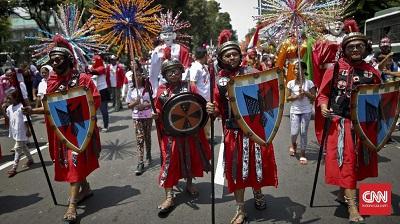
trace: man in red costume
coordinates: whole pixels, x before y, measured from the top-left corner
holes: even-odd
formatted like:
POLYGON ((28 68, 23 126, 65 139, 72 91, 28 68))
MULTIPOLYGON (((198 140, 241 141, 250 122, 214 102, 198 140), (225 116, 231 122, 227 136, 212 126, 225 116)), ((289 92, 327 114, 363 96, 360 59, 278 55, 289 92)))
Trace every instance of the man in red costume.
POLYGON ((197 92, 196 86, 192 85, 188 86, 187 82, 182 81, 182 75, 184 68, 180 62, 176 59, 163 62, 161 69, 161 73, 167 82, 159 86, 157 95, 155 101, 155 106, 159 124, 160 142, 162 161, 159 179, 159 185, 165 189, 166 197, 165 201, 158 207, 160 214, 164 214, 170 212, 174 205, 172 187, 178 183, 179 179, 185 178, 187 181, 186 190, 190 195, 195 196, 199 193, 192 183, 192 179, 196 177, 202 177, 204 171, 209 172, 211 167, 209 162, 211 155, 211 150, 209 145, 203 128, 199 129, 196 133, 189 135, 174 136, 165 131, 164 124, 160 122, 161 117, 167 116, 163 108, 168 99, 177 94, 185 92, 197 92))
POLYGON ((359 85, 366 84, 374 84, 381 83, 380 73, 364 61, 367 39, 364 35, 358 32, 353 32, 344 37, 341 47, 344 52, 344 57, 339 59, 333 68, 329 68, 324 74, 316 102, 316 134, 320 143, 325 120, 323 117, 327 118, 325 122, 330 122, 325 147, 326 151, 325 162, 325 180, 327 184, 335 185, 340 187, 337 201, 348 206, 349 220, 357 223, 363 221, 363 217, 358 212, 358 208, 356 202, 356 192, 357 182, 368 177, 378 177, 377 152, 367 150, 361 143, 360 139, 354 133, 350 115, 350 101, 351 91, 359 85), (329 109, 327 105, 331 105, 329 109))
POLYGON ((218 47, 218 66, 223 69, 220 71, 216 80, 217 85, 214 91, 214 102, 207 103, 207 112, 216 116, 220 116, 222 119, 224 138, 225 174, 228 184, 228 188, 229 192, 234 192, 237 207, 237 211, 230 224, 245 223, 246 215, 244 205, 244 193, 246 187, 252 187, 255 201, 255 206, 258 210, 262 210, 266 208, 266 204, 264 196, 261 190, 262 186, 278 186, 277 169, 274 154, 273 145, 261 146, 246 137, 239 127, 230 107, 227 92, 227 84, 232 77, 242 74, 250 73, 255 71, 252 67, 240 66, 242 55, 239 45, 233 41, 227 41, 218 47), (249 155, 248 160, 243 159, 243 155, 249 155))
MULTIPOLYGON (((90 173, 99 167, 98 158, 101 149, 99 133, 97 126, 95 126, 92 138, 85 151, 79 154, 70 149, 58 139, 55 132, 51 130, 49 120, 45 119, 48 132, 49 152, 54 163, 55 175, 55 181, 69 182, 69 206, 63 218, 64 222, 73 223, 76 221, 77 212, 76 210, 77 204, 93 194, 86 179, 90 173)), ((84 73, 79 74, 75 69, 77 62, 73 55, 73 50, 70 44, 64 39, 60 35, 56 35, 53 40, 56 45, 49 53, 50 63, 54 71, 47 80, 47 93, 51 93, 61 91, 68 91, 68 89, 78 86, 83 86, 89 89, 92 93, 96 110, 100 105, 100 96, 98 91, 90 76, 84 73)), ((26 113, 43 114, 45 109, 41 108, 36 108, 31 111, 29 108, 25 110, 26 113)))

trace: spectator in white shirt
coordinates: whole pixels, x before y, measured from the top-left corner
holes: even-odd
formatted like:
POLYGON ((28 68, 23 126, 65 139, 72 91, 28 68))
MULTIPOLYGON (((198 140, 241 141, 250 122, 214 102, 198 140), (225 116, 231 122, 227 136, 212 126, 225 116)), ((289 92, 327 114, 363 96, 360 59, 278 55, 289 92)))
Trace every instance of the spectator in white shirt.
POLYGON ((297 145, 296 141, 299 133, 300 133, 300 146, 301 152, 299 161, 303 165, 307 165, 307 160, 306 155, 308 128, 311 117, 313 104, 316 96, 316 89, 312 81, 305 79, 305 72, 307 68, 306 63, 302 62, 296 62, 294 70, 296 78, 292 80, 287 83, 288 94, 287 101, 291 102, 290 113, 291 137, 291 145, 289 151, 290 156, 296 156, 297 145))
POLYGON ((39 102, 39 106, 41 103, 41 101, 46 93, 47 85, 47 80, 49 76, 53 69, 52 68, 50 65, 45 65, 40 69, 40 73, 42 77, 42 79, 38 86, 38 92, 37 94, 39 102))
POLYGON ((25 115, 23 115, 22 108, 23 106, 21 102, 19 102, 20 96, 21 93, 15 88, 11 86, 6 92, 8 99, 11 104, 7 107, 6 112, 6 117, 9 121, 9 137, 15 140, 14 152, 15 151, 13 167, 8 171, 8 177, 14 177, 17 173, 17 169, 22 153, 26 155, 28 159, 26 163, 25 163, 23 167, 30 167, 33 163, 33 159, 31 155, 27 146, 28 139, 31 135, 27 124, 27 120, 25 115))
MULTIPOLYGON (((192 64, 189 71, 190 77, 190 82, 191 84, 196 86, 197 87, 197 91, 208 103, 210 99, 210 74, 206 65, 206 64, 208 60, 208 56, 206 48, 200 47, 198 47, 195 51, 195 57, 196 59, 192 64)), ((204 128, 204 129, 206 133, 206 137, 210 140, 210 118, 204 128)))

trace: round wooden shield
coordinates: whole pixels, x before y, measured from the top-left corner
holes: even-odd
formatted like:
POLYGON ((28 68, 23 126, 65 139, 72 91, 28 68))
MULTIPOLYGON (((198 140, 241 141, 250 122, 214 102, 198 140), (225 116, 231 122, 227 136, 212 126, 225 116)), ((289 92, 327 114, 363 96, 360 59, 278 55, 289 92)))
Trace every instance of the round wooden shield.
POLYGON ((196 133, 199 129, 203 128, 207 121, 208 117, 206 110, 206 101, 203 97, 196 93, 184 92, 176 95, 167 100, 163 107, 163 119, 165 131, 170 135, 174 136, 185 135, 190 135, 196 133))

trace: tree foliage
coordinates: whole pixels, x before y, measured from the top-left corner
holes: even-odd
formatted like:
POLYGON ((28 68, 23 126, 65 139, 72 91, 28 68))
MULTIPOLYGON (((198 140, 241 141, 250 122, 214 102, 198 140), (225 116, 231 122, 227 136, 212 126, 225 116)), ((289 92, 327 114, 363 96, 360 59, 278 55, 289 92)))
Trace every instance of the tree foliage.
POLYGON ((52 15, 52 9, 56 9, 57 5, 65 2, 61 0, 10 0, 8 9, 10 14, 13 14, 23 19, 28 20, 34 20, 40 29, 47 31, 50 31, 50 19, 52 15), (27 14, 27 15, 18 11, 18 8, 22 8, 27 14))

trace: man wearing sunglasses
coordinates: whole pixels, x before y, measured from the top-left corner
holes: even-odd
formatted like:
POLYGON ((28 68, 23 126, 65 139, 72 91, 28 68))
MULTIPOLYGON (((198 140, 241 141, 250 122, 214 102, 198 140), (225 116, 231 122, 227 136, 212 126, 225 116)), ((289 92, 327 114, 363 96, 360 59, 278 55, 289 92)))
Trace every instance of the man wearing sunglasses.
MULTIPOLYGON (((89 185, 86 179, 90 173, 99 167, 98 158, 101 148, 100 143, 99 130, 95 123, 92 137, 85 151, 79 154, 75 153, 57 138, 56 133, 51 127, 49 120, 45 119, 48 137, 49 147, 49 151, 54 164, 55 181, 67 182, 70 184, 69 189, 69 204, 66 212, 63 217, 63 221, 67 223, 75 223, 77 215, 77 204, 81 202, 85 199, 93 195, 89 185)), ((49 53, 50 60, 49 64, 53 67, 53 72, 49 77, 47 81, 47 88, 46 93, 61 92, 68 91, 68 89, 79 86, 84 86, 91 92, 93 97, 95 108, 98 109, 101 101, 99 92, 89 75, 84 73, 80 73, 76 71, 77 61, 74 56, 72 46, 61 35, 56 35, 53 39, 55 46, 49 53)), ((33 109, 27 108, 23 108, 25 113, 44 114, 44 109, 43 107, 33 109)))
POLYGON ((354 133, 352 122, 350 116, 350 103, 351 91, 358 86, 364 84, 376 84, 381 83, 380 73, 362 59, 366 56, 367 38, 361 33, 357 32, 353 32, 344 37, 341 47, 345 55, 337 61, 333 67, 328 69, 324 74, 316 102, 316 130, 317 138, 321 144, 322 132, 327 131, 326 145, 325 168, 325 183, 340 187, 336 201, 347 206, 349 215, 349 221, 355 223, 363 222, 363 217, 359 214, 356 199, 356 190, 357 182, 369 177, 374 177, 378 176, 377 153, 368 150, 364 150, 358 135, 354 133), (329 118, 331 123, 328 130, 323 130, 325 119, 322 118, 329 118))
MULTIPOLYGON (((252 73, 258 71, 251 67, 246 65, 240 65, 242 60, 241 50, 237 42, 232 41, 228 41, 221 44, 217 52, 218 66, 222 69, 216 78, 216 87, 214 93, 214 102, 207 103, 207 112, 216 116, 220 116, 222 119, 224 138, 224 148, 225 176, 227 180, 229 192, 234 192, 237 208, 236 213, 230 223, 232 224, 245 223, 246 217, 244 202, 244 198, 245 188, 250 187, 253 189, 254 200, 256 209, 261 210, 266 209, 266 202, 263 194, 261 188, 265 186, 277 186, 278 182, 274 152, 272 144, 265 146, 260 146, 247 137, 239 127, 231 109, 228 97, 227 90, 229 80, 235 76, 242 74, 252 73), (244 155, 245 149, 248 149, 249 159, 245 160, 242 156, 237 155, 244 155), (242 167, 248 167, 248 172, 242 172, 242 167)), ((221 40, 226 39, 222 37, 221 40)))

